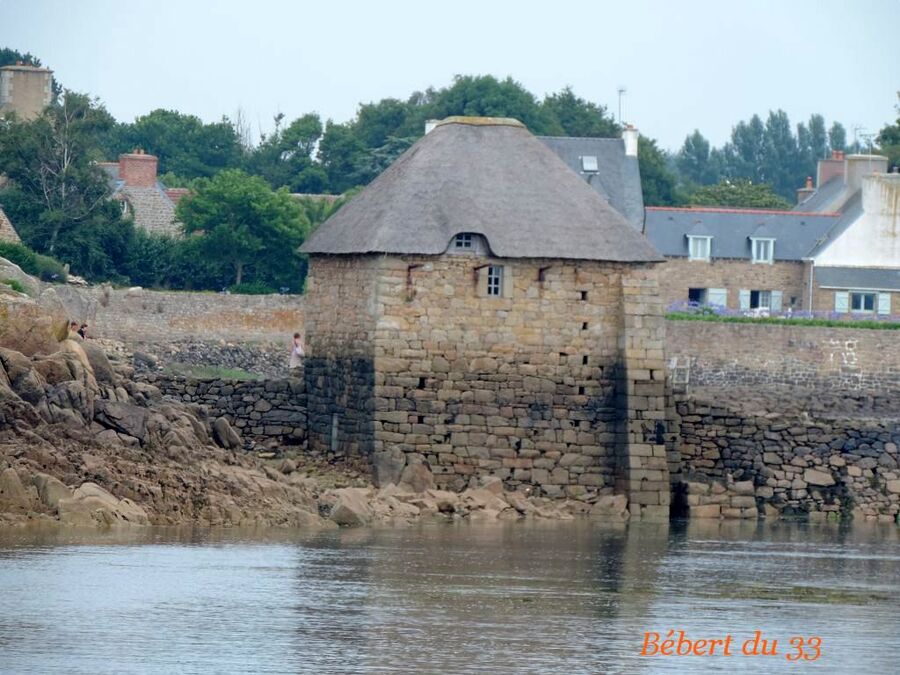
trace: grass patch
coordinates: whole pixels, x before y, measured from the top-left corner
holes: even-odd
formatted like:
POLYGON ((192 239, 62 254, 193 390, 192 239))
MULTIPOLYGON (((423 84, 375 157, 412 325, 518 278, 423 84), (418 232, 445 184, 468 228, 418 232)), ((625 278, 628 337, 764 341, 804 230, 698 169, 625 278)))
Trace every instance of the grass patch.
POLYGON ((814 318, 749 317, 739 316, 721 316, 709 313, 675 312, 670 312, 665 315, 668 320, 677 321, 691 321, 729 323, 758 324, 818 327, 867 329, 880 330, 900 330, 900 322, 893 320, 880 321, 876 320, 842 320, 814 318))
POLYGON ((26 289, 21 282, 15 279, 5 279, 0 282, 10 287, 14 291, 21 293, 26 293, 26 289))
POLYGON ((176 362, 170 364, 165 367, 163 372, 168 375, 190 378, 201 380, 213 380, 217 379, 251 381, 259 380, 263 379, 261 375, 234 368, 227 368, 215 366, 185 364, 176 362))

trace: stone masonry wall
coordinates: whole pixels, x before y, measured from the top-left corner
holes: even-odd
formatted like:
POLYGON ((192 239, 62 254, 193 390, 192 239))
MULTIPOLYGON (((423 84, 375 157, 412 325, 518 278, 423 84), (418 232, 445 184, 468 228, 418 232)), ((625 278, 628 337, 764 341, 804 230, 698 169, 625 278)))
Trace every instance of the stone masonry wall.
POLYGON ((616 469, 616 370, 620 359, 618 338, 622 330, 621 277, 627 266, 594 262, 547 260, 496 260, 473 256, 416 257, 384 257, 378 281, 378 310, 383 313, 375 333, 375 451, 405 453, 409 461, 427 461, 439 486, 458 490, 480 475, 500 476, 508 489, 529 488, 540 494, 588 499, 602 490, 612 492, 616 469), (482 297, 477 284, 480 269, 489 263, 505 265, 503 297, 482 297))
POLYGON ((683 465, 682 493, 676 498, 691 517, 755 518, 765 516, 807 514, 811 517, 834 517, 895 522, 900 511, 900 413, 896 410, 870 410, 874 399, 861 394, 844 393, 844 401, 834 401, 841 410, 810 412, 818 392, 792 389, 783 391, 735 390, 724 396, 720 389, 698 391, 676 404, 681 418, 681 453, 683 465))
POLYGON ((677 358, 683 372, 673 372, 677 382, 687 374, 691 386, 792 385, 820 389, 824 391, 859 391, 900 392, 900 331, 882 330, 689 321, 668 321, 666 350, 670 363, 677 358))
POLYGON ((375 294, 380 256, 315 256, 307 279, 306 314, 305 320, 307 357, 304 363, 306 385, 308 392, 310 448, 316 452, 328 452, 334 455, 371 454, 373 447, 372 414, 374 381, 374 366, 375 294))
POLYGON ((666 262, 656 268, 663 301, 666 306, 679 302, 687 302, 689 288, 727 288, 727 308, 734 310, 740 310, 739 293, 740 289, 755 290, 779 290, 783 292, 783 309, 803 310, 804 288, 804 267, 802 262, 777 261, 772 264, 755 264, 747 260, 715 259, 709 262, 701 261, 692 261, 686 258, 667 258, 666 262))
POLYGON ((241 434, 244 439, 264 444, 303 446, 306 442, 307 434, 306 391, 303 378, 286 378, 261 381, 201 380, 168 376, 160 374, 148 374, 142 378, 159 388, 165 396, 184 402, 208 406, 212 418, 224 416, 241 434))
POLYGON ((152 291, 144 289, 112 289, 107 286, 80 288, 65 286, 52 286, 41 301, 61 303, 72 320, 89 323, 89 335, 118 340, 128 343, 144 343, 207 340, 255 342, 267 341, 288 344, 293 333, 303 329, 304 296, 288 295, 241 295, 204 292, 152 291), (45 297, 48 292, 52 293, 52 298, 45 297))

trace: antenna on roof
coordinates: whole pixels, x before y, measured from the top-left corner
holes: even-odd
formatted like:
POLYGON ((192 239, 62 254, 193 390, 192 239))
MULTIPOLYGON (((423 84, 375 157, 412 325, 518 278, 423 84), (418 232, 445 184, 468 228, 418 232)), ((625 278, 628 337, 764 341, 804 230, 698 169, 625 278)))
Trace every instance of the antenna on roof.
POLYGON ((619 124, 623 124, 623 100, 624 96, 627 92, 627 88, 623 85, 621 85, 617 88, 618 98, 618 120, 619 124))

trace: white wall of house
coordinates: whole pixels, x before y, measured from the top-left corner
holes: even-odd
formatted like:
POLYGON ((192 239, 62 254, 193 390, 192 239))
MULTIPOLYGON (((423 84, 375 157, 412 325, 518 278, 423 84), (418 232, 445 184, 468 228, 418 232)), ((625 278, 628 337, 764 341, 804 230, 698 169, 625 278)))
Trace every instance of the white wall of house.
POLYGON ((815 257, 815 266, 900 268, 900 174, 877 174, 863 177, 862 182, 862 200, 863 214, 827 247, 815 257))

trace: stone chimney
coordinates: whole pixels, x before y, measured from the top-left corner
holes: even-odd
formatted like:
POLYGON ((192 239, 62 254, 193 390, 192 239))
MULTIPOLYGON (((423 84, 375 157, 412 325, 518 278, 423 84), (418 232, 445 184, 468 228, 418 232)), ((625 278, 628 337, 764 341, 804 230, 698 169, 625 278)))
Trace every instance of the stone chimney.
POLYGON ((830 159, 822 159, 818 161, 816 183, 816 187, 820 187, 833 178, 837 176, 843 176, 844 172, 844 153, 841 151, 834 150, 830 159))
POLYGON ((863 177, 875 174, 886 174, 888 166, 888 158, 883 156, 873 155, 854 154, 846 156, 845 161, 845 166, 844 181, 850 191, 854 192, 862 187, 863 177))
POLYGON ((797 204, 801 204, 809 198, 815 191, 812 177, 807 177, 806 182, 804 187, 797 190, 797 204))
POLYGON ((624 142, 626 156, 637 157, 638 153, 638 144, 639 134, 637 129, 630 124, 626 124, 623 129, 622 134, 622 138, 624 142))
POLYGON ((136 149, 133 153, 119 155, 119 178, 127 187, 155 187, 157 177, 157 157, 146 154, 140 149, 136 149))

